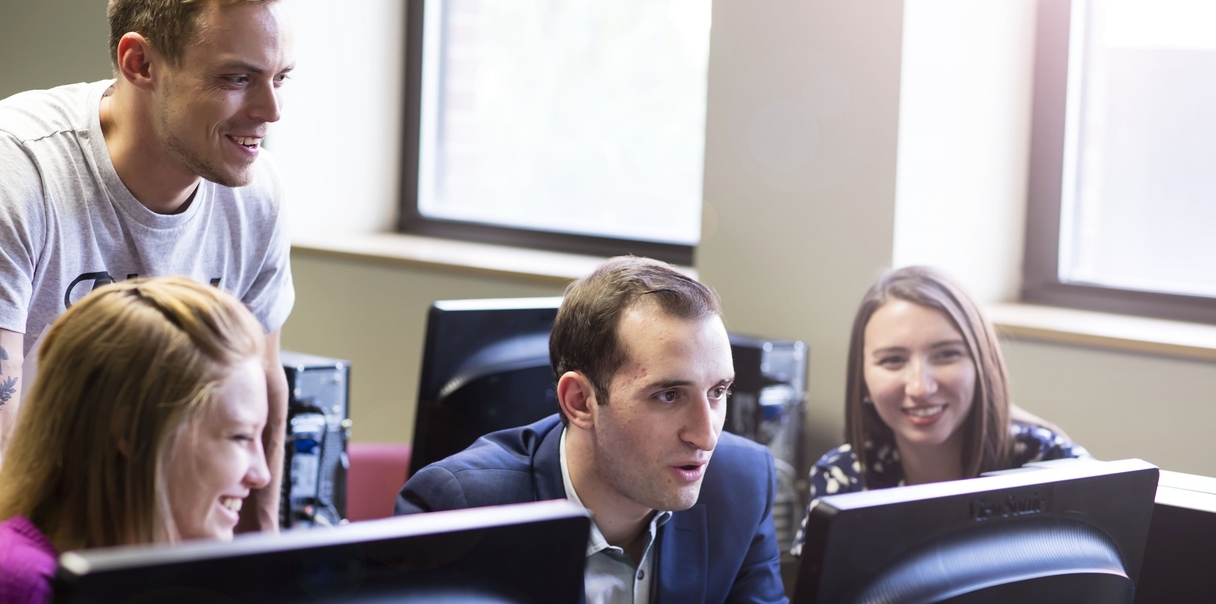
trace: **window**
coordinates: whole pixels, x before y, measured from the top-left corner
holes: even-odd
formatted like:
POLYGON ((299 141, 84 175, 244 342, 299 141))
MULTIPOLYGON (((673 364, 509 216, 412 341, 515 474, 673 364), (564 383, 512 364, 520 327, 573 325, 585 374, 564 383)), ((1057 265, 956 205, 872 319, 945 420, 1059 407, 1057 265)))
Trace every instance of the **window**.
POLYGON ((597 254, 636 253, 689 264, 700 232, 710 12, 710 0, 600 0, 580 3, 563 0, 410 0, 407 29, 407 101, 402 231, 597 254))
POLYGON ((1216 4, 1206 0, 1043 0, 1039 11, 1031 156, 1024 300, 1042 303, 1195 321, 1216 322, 1216 110, 1216 4))

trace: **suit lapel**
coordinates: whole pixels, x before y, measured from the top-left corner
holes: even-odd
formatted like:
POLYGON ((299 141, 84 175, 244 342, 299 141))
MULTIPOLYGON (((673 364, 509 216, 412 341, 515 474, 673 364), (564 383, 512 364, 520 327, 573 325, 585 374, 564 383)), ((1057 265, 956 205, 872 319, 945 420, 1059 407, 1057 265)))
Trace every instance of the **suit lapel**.
POLYGON ((564 427, 559 420, 556 425, 546 433, 540 441, 533 457, 534 494, 536 502, 555 499, 566 499, 566 494, 560 464, 560 442, 564 427))
POLYGON ((698 504, 685 511, 674 513, 670 521, 662 527, 659 549, 657 576, 658 589, 654 603, 683 602, 704 602, 708 567, 707 519, 704 505, 698 504))
MULTIPOLYGON (((560 442, 564 427, 559 421, 556 426, 548 431, 540 441, 536 448, 533 459, 534 495, 536 501, 541 501, 566 498, 565 484, 562 475, 560 463, 560 442)), ((579 604, 586 604, 585 591, 580 591, 579 604)))

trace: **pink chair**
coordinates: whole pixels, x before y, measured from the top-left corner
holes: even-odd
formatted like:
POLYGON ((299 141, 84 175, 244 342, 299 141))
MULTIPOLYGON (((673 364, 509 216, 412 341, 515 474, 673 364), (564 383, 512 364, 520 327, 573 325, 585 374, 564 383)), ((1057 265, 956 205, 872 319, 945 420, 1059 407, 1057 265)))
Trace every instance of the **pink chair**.
POLYGON ((408 478, 412 447, 408 444, 388 443, 366 443, 350 442, 347 448, 349 467, 347 479, 347 517, 351 522, 391 517, 396 496, 408 478))

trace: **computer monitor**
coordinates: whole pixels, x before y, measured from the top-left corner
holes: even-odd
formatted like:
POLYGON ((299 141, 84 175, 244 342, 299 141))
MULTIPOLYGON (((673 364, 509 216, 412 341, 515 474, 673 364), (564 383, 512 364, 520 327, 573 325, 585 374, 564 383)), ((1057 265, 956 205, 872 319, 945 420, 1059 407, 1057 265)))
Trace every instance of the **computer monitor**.
POLYGON ((60 557, 53 602, 65 604, 186 604, 219 603, 312 604, 323 601, 368 604, 383 602, 472 602, 525 603, 576 602, 582 592, 584 559, 591 520, 583 508, 562 500, 407 516, 290 533, 240 536, 232 542, 199 541, 173 546, 127 547, 67 552, 60 557))
POLYGON ((1158 484, 1152 520, 1136 595, 1137 604, 1185 604, 1216 600, 1216 478, 1166 471, 1162 471, 1158 484))
POLYGON ((794 604, 949 603, 1003 602, 1131 604, 1143 557, 1158 477, 1158 468, 1139 460, 1116 461, 1064 460, 1038 468, 1012 471, 974 479, 825 496, 810 511, 794 604))
MULTIPOLYGON (((529 424, 557 412, 558 406, 549 355, 549 337, 561 297, 437 301, 429 310, 417 407, 410 472, 414 474, 427 465, 464 450, 479 437, 491 432, 529 424)), ((800 449, 807 349, 800 341, 764 339, 733 334, 729 336, 737 374, 728 406, 724 429, 769 446, 782 477, 778 507, 791 513, 780 515, 779 534, 787 548, 805 505, 793 483, 806 474, 800 449)))
POLYGON ((411 476, 427 465, 464 450, 479 437, 490 432, 529 424, 558 411, 554 380, 549 359, 549 335, 561 301, 561 297, 438 301, 432 305, 428 317, 410 467, 411 476))

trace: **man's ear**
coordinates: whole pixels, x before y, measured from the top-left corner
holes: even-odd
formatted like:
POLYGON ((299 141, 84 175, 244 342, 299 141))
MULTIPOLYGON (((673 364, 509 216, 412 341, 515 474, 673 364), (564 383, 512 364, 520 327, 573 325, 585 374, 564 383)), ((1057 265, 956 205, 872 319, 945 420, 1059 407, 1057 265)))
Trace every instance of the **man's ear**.
POLYGON ((153 86, 153 61, 160 58, 142 35, 132 32, 127 32, 119 41, 117 51, 117 65, 120 76, 139 89, 151 90, 153 86))
POLYGON ((580 372, 574 371, 568 371, 558 379, 556 392, 559 405, 570 425, 586 430, 591 429, 594 424, 592 407, 597 404, 595 390, 588 378, 580 372))

